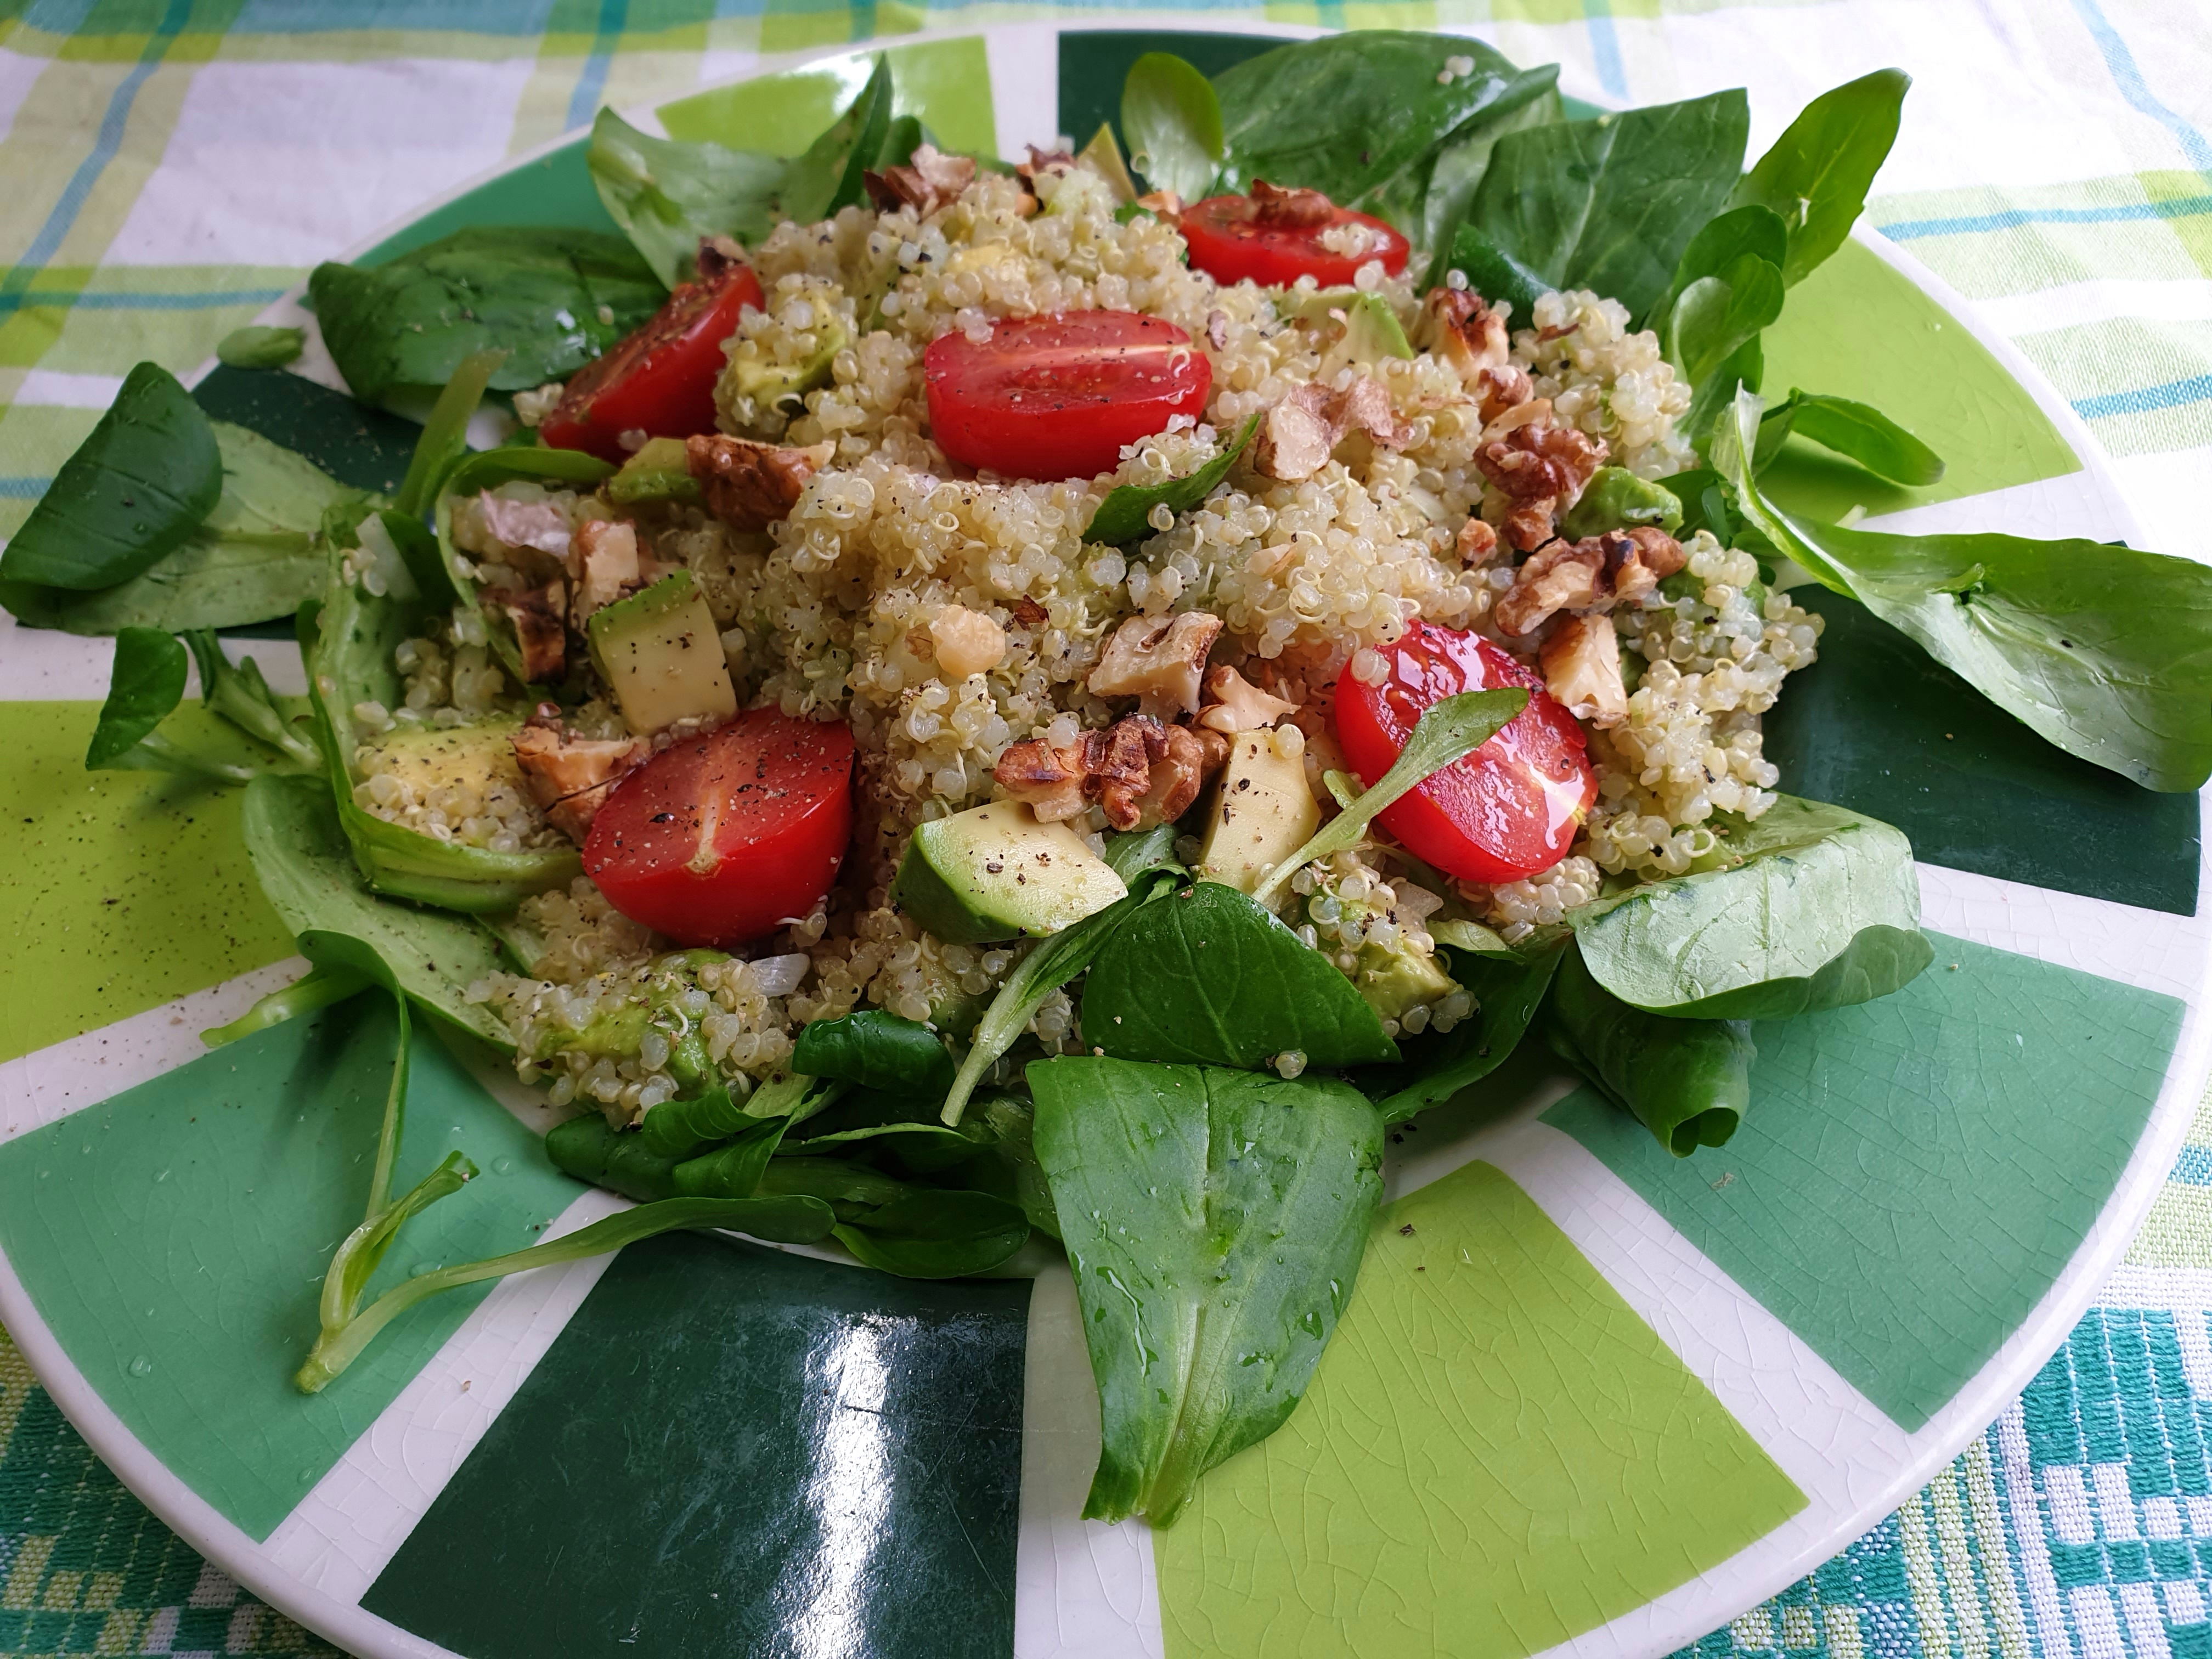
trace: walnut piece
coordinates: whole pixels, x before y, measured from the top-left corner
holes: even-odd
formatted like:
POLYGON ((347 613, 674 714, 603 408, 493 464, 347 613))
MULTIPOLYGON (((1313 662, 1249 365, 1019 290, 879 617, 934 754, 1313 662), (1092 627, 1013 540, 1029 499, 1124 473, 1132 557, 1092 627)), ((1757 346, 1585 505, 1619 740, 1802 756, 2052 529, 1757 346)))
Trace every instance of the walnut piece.
POLYGON ((573 625, 580 631, 594 612, 638 588, 642 575, 640 551, 635 528, 629 522, 592 519, 578 526, 568 558, 572 574, 575 579, 573 625))
POLYGON ((813 474, 829 465, 835 453, 835 444, 826 443, 806 448, 786 447, 723 434, 693 435, 685 441, 687 463, 691 475, 700 483, 707 508, 725 523, 738 530, 758 532, 787 517, 813 474))
POLYGON ((508 617, 515 630, 525 678, 534 684, 550 684, 563 678, 567 667, 566 584, 558 575, 541 588, 528 590, 487 590, 487 597, 508 617))
POLYGON ((1206 677, 1205 688, 1208 703, 1197 717, 1198 726, 1231 737, 1243 732, 1270 727, 1279 720, 1295 712, 1297 705, 1255 686, 1234 668, 1224 665, 1212 669, 1206 677))
POLYGON ((1654 526, 1638 526, 1628 531, 1611 531, 1571 544, 1556 539, 1530 556, 1518 568, 1513 586, 1499 601, 1494 613, 1502 630, 1516 637, 1532 631, 1557 611, 1609 611, 1617 601, 1640 599, 1686 563, 1687 554, 1674 539, 1654 526))
POLYGON ((553 824, 580 846, 596 813, 624 775, 651 756, 652 744, 642 738, 602 740, 581 738, 564 731, 558 704, 541 703, 532 719, 512 738, 514 751, 527 788, 553 824))
POLYGON ((1506 527, 1508 538, 1518 550, 1531 550, 1553 536, 1556 514, 1572 507, 1608 453, 1607 444, 1572 427, 1560 427, 1540 417, 1478 448, 1474 459, 1485 477, 1514 503, 1506 527))
POLYGON ((1414 441, 1415 428, 1398 418, 1382 381, 1370 375, 1362 375, 1340 392, 1310 382, 1296 387, 1268 411, 1253 450, 1253 466, 1261 475, 1287 482, 1299 482, 1320 470, 1348 433, 1363 430, 1377 443, 1401 449, 1414 441))
POLYGON ((1577 717, 1604 729, 1619 725, 1627 715, 1627 696, 1622 675, 1619 641, 1612 617, 1602 615, 1567 616, 1545 640, 1539 655, 1550 695, 1577 717))
POLYGON ((975 179, 977 163, 970 157, 944 155, 928 143, 917 145, 908 164, 864 173, 863 184, 873 204, 883 212, 894 212, 902 206, 912 208, 923 218, 953 202, 975 179))
POLYGON ((1505 316, 1493 310, 1474 291, 1441 288, 1431 290, 1424 301, 1422 314, 1422 343, 1452 366, 1472 390, 1485 370, 1505 368, 1509 365, 1510 344, 1505 316))
POLYGON ((1616 599, 1633 601, 1655 590, 1660 582, 1686 567, 1688 554, 1674 538, 1656 526, 1640 526, 1605 533, 1596 538, 1605 552, 1607 580, 1616 599))
POLYGON ((1088 678, 1087 689, 1099 696, 1136 696, 1139 701, 1139 712, 1158 720, 1171 719, 1197 709, 1205 660, 1224 626, 1220 617, 1193 610, 1166 617, 1133 617, 1125 620, 1108 641, 1099 663, 1088 678))
POLYGON ((1488 561, 1497 551, 1499 539, 1496 528, 1479 517, 1470 517, 1462 527, 1456 537, 1456 550, 1468 566, 1480 565, 1488 561))
POLYGON ((1337 210, 1334 204, 1322 191, 1301 188, 1279 188, 1255 178, 1249 192, 1252 223, 1274 228, 1316 228, 1328 226, 1334 219, 1337 210))
POLYGON ((1195 800, 1206 779, 1228 758, 1228 743, 1217 732, 1167 725, 1142 714, 1126 717, 1108 728, 1084 732, 1074 744, 1056 748, 1043 738, 1032 738, 1008 746, 994 771, 994 780, 1009 797, 1026 803, 1041 823, 1078 817, 1095 799, 1113 827, 1124 831, 1150 828, 1181 817, 1195 800))
POLYGON ((935 661, 946 675, 960 679, 995 668, 1004 660, 1007 647, 1006 631, 989 617, 957 605, 947 605, 928 625, 935 661))
POLYGON ((525 502, 508 499, 488 489, 480 493, 479 504, 486 529, 495 540, 511 548, 527 548, 562 557, 568 553, 572 534, 568 520, 550 501, 525 502))

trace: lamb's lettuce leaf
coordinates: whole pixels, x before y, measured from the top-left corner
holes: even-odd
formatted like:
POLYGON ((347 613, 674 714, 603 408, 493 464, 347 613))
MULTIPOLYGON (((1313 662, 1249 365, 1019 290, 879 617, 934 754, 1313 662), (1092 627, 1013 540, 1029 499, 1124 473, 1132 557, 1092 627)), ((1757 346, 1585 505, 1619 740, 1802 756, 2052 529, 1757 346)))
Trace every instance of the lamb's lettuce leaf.
POLYGON ((1546 1018, 1546 1036, 1553 1050, 1590 1079, 1606 1095, 1643 1122, 1674 1157, 1687 1157, 1701 1146, 1718 1147, 1732 1137, 1749 1104, 1749 1071, 1756 1052, 1747 1021, 1670 1018, 1642 1011, 1611 995, 1584 967, 1577 951, 1569 950, 1554 979, 1546 1018))
POLYGON ((1381 1191, 1382 1118, 1355 1090, 1335 1081, 1091 1058, 1062 1058, 1030 1064, 1025 1075, 1036 1100, 1035 1143, 1062 1227, 1102 1407, 1103 1450, 1084 1515, 1108 1522, 1140 1514, 1158 1527, 1176 1518, 1200 1474, 1275 1431, 1295 1407, 1351 1296, 1381 1191))
POLYGON ((1932 448, 1869 404, 1838 397, 1809 393, 1793 388, 1790 398, 1765 410, 1761 422, 1758 464, 1761 471, 1792 433, 1852 459, 1879 477, 1909 487, 1923 487, 1941 481, 1946 464, 1932 448))
POLYGON ((599 110, 586 159, 600 199, 665 285, 672 287, 695 276, 701 240, 726 234, 746 244, 758 242, 784 217, 781 206, 791 167, 788 159, 710 143, 684 143, 653 137, 627 123, 611 107, 599 110))
POLYGON ((1255 411, 1232 441, 1224 444, 1218 453, 1193 473, 1158 485, 1119 485, 1108 494, 1084 532, 1085 541, 1124 545, 1155 533, 1149 517, 1155 507, 1163 505, 1177 515, 1200 506, 1224 480, 1255 433, 1264 411, 1255 411))
POLYGON ((1213 85, 1189 63, 1171 54, 1155 52, 1139 57, 1124 82, 1120 113, 1122 129, 1131 146, 1130 162, 1153 189, 1174 191, 1189 203, 1208 196, 1223 156, 1223 112, 1213 85))
POLYGON ((1895 139, 1910 77, 1899 70, 1885 68, 1832 89, 1810 102, 1765 155, 1737 182, 1730 198, 1733 204, 1762 205, 1778 215, 1788 228, 1788 248, 1781 264, 1784 278, 1794 286, 1839 247, 1863 208, 1866 194, 1895 139))

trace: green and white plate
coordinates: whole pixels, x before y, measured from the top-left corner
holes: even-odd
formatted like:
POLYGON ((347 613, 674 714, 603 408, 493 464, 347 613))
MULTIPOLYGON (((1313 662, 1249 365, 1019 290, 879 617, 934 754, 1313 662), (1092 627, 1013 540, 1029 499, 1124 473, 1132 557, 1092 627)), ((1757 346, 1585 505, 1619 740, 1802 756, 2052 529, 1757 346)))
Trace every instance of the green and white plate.
MULTIPOLYGON (((1788 788, 1896 822, 1914 841, 1936 963, 1895 997, 1759 1030, 1754 1109, 1731 1145, 1677 1164, 1631 1122, 1532 1059, 1392 1139, 1390 1194, 1347 1314, 1304 1402, 1281 1432, 1212 1474, 1171 1531, 1081 1522, 1098 1419, 1070 1279, 908 1284, 817 1255, 687 1234, 437 1299, 408 1316, 326 1394, 293 1393, 324 1261, 357 1212, 395 1033, 390 1008, 366 998, 210 1054, 197 1038, 301 968, 244 864, 234 798, 155 776, 80 769, 109 653, 104 642, 11 630, 0 662, 0 726, 18 796, 0 830, 12 902, 41 945, 12 967, 0 1034, 0 1316, 65 1412, 131 1487, 202 1552, 280 1609, 360 1656, 994 1656, 1660 1655, 1701 1635, 1838 1552, 1996 1417, 2072 1325, 2152 1201, 2206 1081, 2199 802, 2148 793, 2048 747, 1856 607, 1823 597, 1829 632, 1767 729, 1788 788)), ((1936 444, 1952 464, 1942 487, 1907 492, 1795 453, 1774 477, 1791 505, 1907 526, 2133 539, 2135 526, 2079 420, 1943 283, 1869 234, 1802 284, 1768 346, 1770 382, 1870 398, 1936 444)), ((546 1116, 489 1055, 418 1048, 401 1185, 463 1146, 486 1176, 412 1224, 383 1276, 518 1247, 619 1205, 555 1173, 538 1146, 546 1116)), ((900 96, 951 146, 990 150, 1097 125, 1137 52, 1165 44, 1213 70, 1266 45, 1259 35, 1069 32, 1035 24, 893 46, 900 96)), ((216 369, 198 395, 364 486, 396 483, 414 431, 295 375, 216 369)), ((668 133, 795 151, 860 85, 866 64, 851 55, 681 99, 656 112, 668 133)), ((375 259, 471 222, 607 224, 573 138, 427 210, 357 257, 375 259)), ((289 645, 242 645, 301 689, 289 645)))

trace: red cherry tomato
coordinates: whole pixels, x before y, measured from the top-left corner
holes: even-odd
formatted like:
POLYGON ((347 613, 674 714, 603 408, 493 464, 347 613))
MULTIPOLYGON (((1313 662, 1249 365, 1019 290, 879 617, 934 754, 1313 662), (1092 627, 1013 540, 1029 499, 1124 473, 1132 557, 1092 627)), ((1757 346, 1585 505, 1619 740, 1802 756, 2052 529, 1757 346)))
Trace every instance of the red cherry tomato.
POLYGON ((764 309, 764 291, 750 266, 732 261, 700 281, 679 284, 655 316, 571 379, 558 405, 540 427, 540 435, 549 447, 583 450, 618 464, 627 456, 618 439, 623 431, 642 431, 648 436, 684 437, 715 430, 714 386, 725 362, 721 344, 735 332, 743 308, 764 309))
POLYGON ((958 330, 939 337, 925 351, 924 374, 933 434, 949 458, 972 467, 1039 481, 1090 477, 1115 468, 1122 446, 1164 430, 1173 415, 1202 417, 1211 388, 1211 364, 1182 329, 1162 319, 1115 311, 1092 311, 999 321, 987 342, 976 343, 958 330))
POLYGON ((1339 207, 1328 222, 1309 225, 1279 225, 1257 221, 1258 204, 1248 196, 1224 196, 1205 199, 1186 209, 1179 221, 1192 265, 1226 285, 1248 278, 1261 286, 1286 287, 1303 276, 1312 276, 1322 289, 1350 286, 1361 265, 1379 258, 1387 274, 1398 275, 1407 267, 1411 245, 1402 234, 1377 217, 1339 207), (1353 256, 1330 249, 1320 240, 1327 230, 1348 222, 1367 227, 1371 239, 1366 252, 1353 256))
POLYGON ((593 818, 583 852, 582 866, 616 909, 684 945, 726 946, 765 937, 789 919, 805 917, 833 884, 850 835, 853 738, 846 726, 793 719, 770 708, 751 711, 714 731, 677 743, 623 778, 593 818))
POLYGON ((1407 850, 1454 877, 1481 883, 1509 882, 1550 868, 1565 855, 1597 794, 1583 733, 1577 720, 1550 696, 1537 676, 1494 644, 1473 634, 1418 622, 1395 646, 1380 648, 1389 669, 1382 683, 1369 687, 1345 675, 1335 686, 1334 724, 1340 747, 1366 784, 1373 785, 1395 761, 1422 713, 1446 696, 1464 691, 1515 686, 1528 688, 1531 700, 1524 711, 1475 751, 1433 775, 1383 811, 1379 821, 1407 850))

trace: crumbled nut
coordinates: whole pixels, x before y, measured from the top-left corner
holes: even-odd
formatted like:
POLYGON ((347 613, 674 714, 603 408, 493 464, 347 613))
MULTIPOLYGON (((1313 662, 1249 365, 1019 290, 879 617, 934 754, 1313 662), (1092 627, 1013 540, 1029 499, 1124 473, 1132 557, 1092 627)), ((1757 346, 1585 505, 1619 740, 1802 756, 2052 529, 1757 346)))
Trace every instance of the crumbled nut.
POLYGON ((707 508, 725 523, 740 531, 761 531, 787 517, 814 472, 829 465, 835 453, 835 444, 826 443, 806 448, 789 448, 722 434, 703 434, 686 439, 686 455, 690 474, 700 483, 707 508))
POLYGON ((1550 695, 1577 717, 1604 729, 1619 725, 1627 715, 1627 696, 1623 680, 1619 642, 1612 617, 1601 614, 1570 616, 1563 618, 1541 645, 1540 658, 1550 695))
POLYGON ((1225 349, 1228 338, 1228 319, 1226 313, 1218 308, 1209 311, 1206 324, 1206 335, 1210 344, 1217 351, 1225 349))
POLYGON ((937 664, 947 675, 958 678, 988 672, 1003 662, 1008 645, 1004 629, 988 617, 957 605, 947 605, 929 624, 937 664))
POLYGON ((634 526, 624 521, 591 519, 577 527, 570 554, 571 572, 576 578, 572 624, 580 631, 594 612, 638 588, 641 575, 640 550, 634 526))
POLYGON ((977 163, 970 157, 944 155, 930 143, 917 145, 908 164, 864 173, 863 184, 873 204, 881 211, 895 212, 902 206, 911 206, 923 218, 953 202, 975 179, 977 163))
POLYGON ((1178 222, 1186 207, 1178 193, 1170 190, 1160 190, 1149 192, 1139 198, 1135 205, 1152 212, 1158 216, 1170 222, 1178 222))
POLYGON ((1224 624, 1219 617, 1193 610, 1166 618, 1137 616, 1124 620, 1107 643, 1098 665, 1087 679, 1087 688, 1097 696, 1138 696, 1140 712, 1157 719, 1169 719, 1197 709, 1204 662, 1224 624))
POLYGON ((1624 600, 1635 600, 1655 590, 1662 580, 1685 568, 1689 556, 1676 540, 1657 526, 1640 526, 1607 533, 1597 538, 1604 546, 1607 580, 1615 598, 1624 600))
POLYGON ((1477 449, 1474 459, 1480 471, 1516 505, 1506 526, 1509 539, 1523 551, 1540 546, 1552 536, 1557 514, 1572 506, 1608 453, 1606 444, 1572 427, 1562 427, 1536 419, 1477 449))
POLYGON ((1478 399, 1478 412, 1485 422, 1484 441, 1496 441, 1514 429, 1551 416, 1551 400, 1534 397, 1533 380, 1526 369, 1510 364, 1480 369, 1471 384, 1478 399))
POLYGON ((1255 178, 1249 193, 1252 203, 1251 222, 1277 228, 1310 228, 1325 227, 1334 220, 1337 210, 1334 204, 1322 191, 1302 188, 1279 188, 1255 178))
POLYGON ((1509 367, 1510 344, 1505 316, 1490 307, 1474 291, 1440 288, 1431 290, 1424 301, 1420 326, 1423 345, 1449 363, 1472 389, 1483 371, 1509 367))
POLYGON ((1573 544, 1555 540, 1531 555, 1520 567, 1512 586, 1498 603, 1494 614, 1501 629, 1510 636, 1528 634, 1558 611, 1582 609, 1592 604, 1600 595, 1604 556, 1593 541, 1573 544))
POLYGON ((1287 482, 1298 482, 1317 471, 1347 434, 1358 429, 1387 447, 1402 448, 1414 441, 1416 428, 1398 418, 1381 380, 1364 374, 1340 392, 1311 382, 1296 387, 1267 412, 1253 452, 1253 468, 1264 476, 1287 482))
POLYGON ((1456 549, 1462 560, 1470 566, 1480 565, 1488 561, 1496 553, 1499 542, 1497 529, 1479 517, 1470 517, 1462 527, 1456 538, 1456 549))
POLYGON ((568 556, 573 534, 568 519, 550 501, 519 501, 484 489, 478 499, 486 530, 500 543, 514 549, 527 548, 559 556, 568 556))
POLYGON ((1224 665, 1212 669, 1206 677, 1205 690, 1209 703, 1197 717, 1198 726, 1226 735, 1271 726, 1279 719, 1295 712, 1297 704, 1271 695, 1251 684, 1234 668, 1224 665))
POLYGON ((1040 176, 1060 176, 1073 172, 1077 165, 1077 158, 1064 149, 1055 148, 1048 151, 1030 143, 1025 146, 1028 159, 1015 165, 1015 173, 1030 185, 1040 176))
POLYGON ((653 745, 646 739, 594 740, 573 736, 564 730, 557 704, 540 703, 532 719, 516 732, 512 742, 518 766, 532 796, 556 827, 580 845, 596 813, 624 775, 651 756, 653 745))
POLYGON ((1016 599, 1012 608, 1013 618, 1018 625, 1026 629, 1034 629, 1042 626, 1048 621, 1049 613, 1044 606, 1030 597, 1024 595, 1016 599))
POLYGON ((1027 804, 1038 821, 1048 823, 1072 819, 1085 811, 1080 744, 1059 751, 1043 738, 1030 738, 1012 744, 1004 750, 993 773, 996 781, 1007 796, 1027 804), (1073 757, 1073 763, 1063 763, 1063 753, 1073 757))
POLYGON ((1011 745, 1001 757, 994 778, 1009 797, 1026 802, 1040 822, 1075 818, 1095 799, 1114 828, 1125 830, 1149 828, 1182 816, 1194 801, 1205 781, 1228 757, 1228 743, 1216 732, 1165 725, 1148 716, 1133 714, 1103 730, 1087 731, 1073 744, 1056 749, 1040 738, 1011 745))
POLYGON ((542 588, 526 590, 487 589, 487 597, 508 617, 515 630, 525 678, 535 684, 548 684, 562 679, 566 671, 567 633, 565 617, 566 583, 557 575, 542 588))

